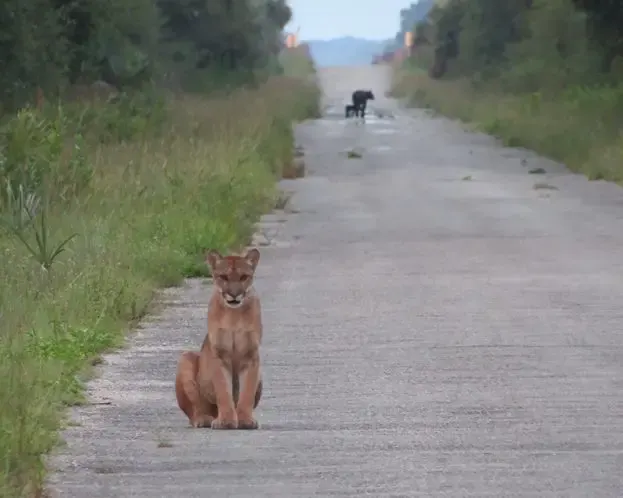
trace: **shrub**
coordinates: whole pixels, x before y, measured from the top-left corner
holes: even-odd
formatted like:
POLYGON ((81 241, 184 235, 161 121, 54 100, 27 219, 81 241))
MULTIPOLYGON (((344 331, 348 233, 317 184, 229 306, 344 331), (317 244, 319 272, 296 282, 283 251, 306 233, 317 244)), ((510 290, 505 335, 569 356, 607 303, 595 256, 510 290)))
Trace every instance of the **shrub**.
POLYGON ((79 131, 72 136, 68 132, 68 122, 60 111, 56 116, 49 118, 29 107, 21 110, 0 129, 0 182, 7 184, 15 191, 22 185, 30 192, 43 193, 44 185, 54 190, 60 198, 75 195, 89 184, 93 171, 86 158, 83 138, 79 131))

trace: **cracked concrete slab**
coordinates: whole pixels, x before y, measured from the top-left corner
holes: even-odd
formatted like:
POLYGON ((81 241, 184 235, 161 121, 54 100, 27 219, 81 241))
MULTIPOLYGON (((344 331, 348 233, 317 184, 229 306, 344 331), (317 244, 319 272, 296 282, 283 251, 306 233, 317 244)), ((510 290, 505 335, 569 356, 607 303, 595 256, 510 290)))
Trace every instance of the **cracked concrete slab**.
POLYGON ((357 86, 371 87, 377 97, 367 122, 343 119, 335 112, 297 127, 297 142, 304 147, 309 177, 282 182, 293 195, 285 223, 268 216, 281 244, 263 246, 256 285, 263 301, 265 340, 263 348, 265 395, 258 409, 258 432, 191 430, 175 403, 173 383, 179 352, 198 348, 204 335, 209 287, 200 280, 164 292, 165 310, 145 321, 122 352, 108 356, 99 376, 88 387, 92 399, 111 403, 72 410, 73 425, 63 433, 67 443, 51 458, 53 496, 78 498, 183 497, 430 497, 621 497, 623 490, 623 349, 621 345, 622 297, 623 190, 604 182, 590 182, 528 151, 504 149, 491 138, 465 131, 456 123, 418 111, 405 111, 383 96, 389 82, 389 69, 381 65, 358 68, 331 68, 320 71, 327 109, 339 106, 357 86), (557 186, 541 199, 524 162, 549 172, 537 179, 557 186), (363 150, 359 160, 344 158, 344 149, 363 150))

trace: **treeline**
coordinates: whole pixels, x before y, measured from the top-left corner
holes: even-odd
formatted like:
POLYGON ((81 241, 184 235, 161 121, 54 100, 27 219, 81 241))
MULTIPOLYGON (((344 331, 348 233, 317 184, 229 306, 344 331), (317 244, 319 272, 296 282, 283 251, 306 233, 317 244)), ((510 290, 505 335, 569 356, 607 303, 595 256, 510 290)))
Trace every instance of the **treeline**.
POLYGON ((399 29, 394 38, 392 45, 387 49, 394 50, 404 47, 405 33, 413 30, 414 26, 426 20, 427 16, 434 4, 434 0, 419 0, 400 10, 400 14, 399 29))
POLYGON ((148 81, 153 81, 187 87, 209 72, 211 79, 232 74, 249 79, 258 76, 258 70, 278 70, 277 56, 282 44, 282 30, 291 17, 290 9, 284 0, 3 0, 0 5, 0 102, 5 110, 18 107, 33 100, 37 88, 41 88, 46 95, 62 92, 68 85, 101 80, 119 89, 139 86, 148 81))
POLYGON ((623 53, 623 3, 619 0, 448 0, 436 2, 425 19, 414 26, 416 59, 426 62, 431 77, 469 77, 472 81, 481 82, 494 80, 501 85, 503 90, 525 92, 550 89, 555 91, 567 85, 615 82, 623 53))
POLYGON ((425 20, 414 25, 414 46, 408 61, 397 69, 393 84, 393 94, 407 98, 411 104, 431 108, 442 114, 457 118, 501 139, 506 145, 526 147, 563 163, 574 171, 585 173, 589 179, 623 180, 623 1, 613 0, 436 0, 425 20))

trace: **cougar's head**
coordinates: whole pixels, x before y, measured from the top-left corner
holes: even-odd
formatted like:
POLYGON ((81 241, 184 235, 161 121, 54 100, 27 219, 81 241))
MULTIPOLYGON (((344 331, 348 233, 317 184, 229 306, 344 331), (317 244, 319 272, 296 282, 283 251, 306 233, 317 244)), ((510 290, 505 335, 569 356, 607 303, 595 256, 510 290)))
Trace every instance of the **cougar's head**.
POLYGON ((366 96, 368 100, 375 100, 375 97, 372 91, 370 90, 366 92, 366 96))
POLYGON ((260 258, 260 253, 258 249, 254 248, 249 250, 244 256, 235 255, 231 255, 223 257, 218 251, 209 251, 206 257, 206 261, 211 270, 215 285, 220 293, 225 305, 231 308, 238 308, 243 304, 248 292, 252 285, 255 271, 260 258))

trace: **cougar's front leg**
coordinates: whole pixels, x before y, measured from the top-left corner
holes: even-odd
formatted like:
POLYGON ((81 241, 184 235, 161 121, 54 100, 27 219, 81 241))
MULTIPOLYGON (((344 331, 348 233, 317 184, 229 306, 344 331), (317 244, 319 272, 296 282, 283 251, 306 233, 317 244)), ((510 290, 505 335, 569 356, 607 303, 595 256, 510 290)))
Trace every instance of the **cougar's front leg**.
POLYGON ((259 402, 259 397, 261 396, 260 385, 261 381, 260 374, 260 362, 259 355, 255 355, 254 357, 239 374, 240 392, 236 409, 239 429, 257 429, 259 425, 253 416, 253 411, 259 402))
POLYGON ((215 395, 218 412, 217 418, 213 420, 211 425, 212 429, 237 429, 238 423, 233 397, 233 383, 231 367, 219 359, 215 359, 212 369, 212 383, 215 395))

